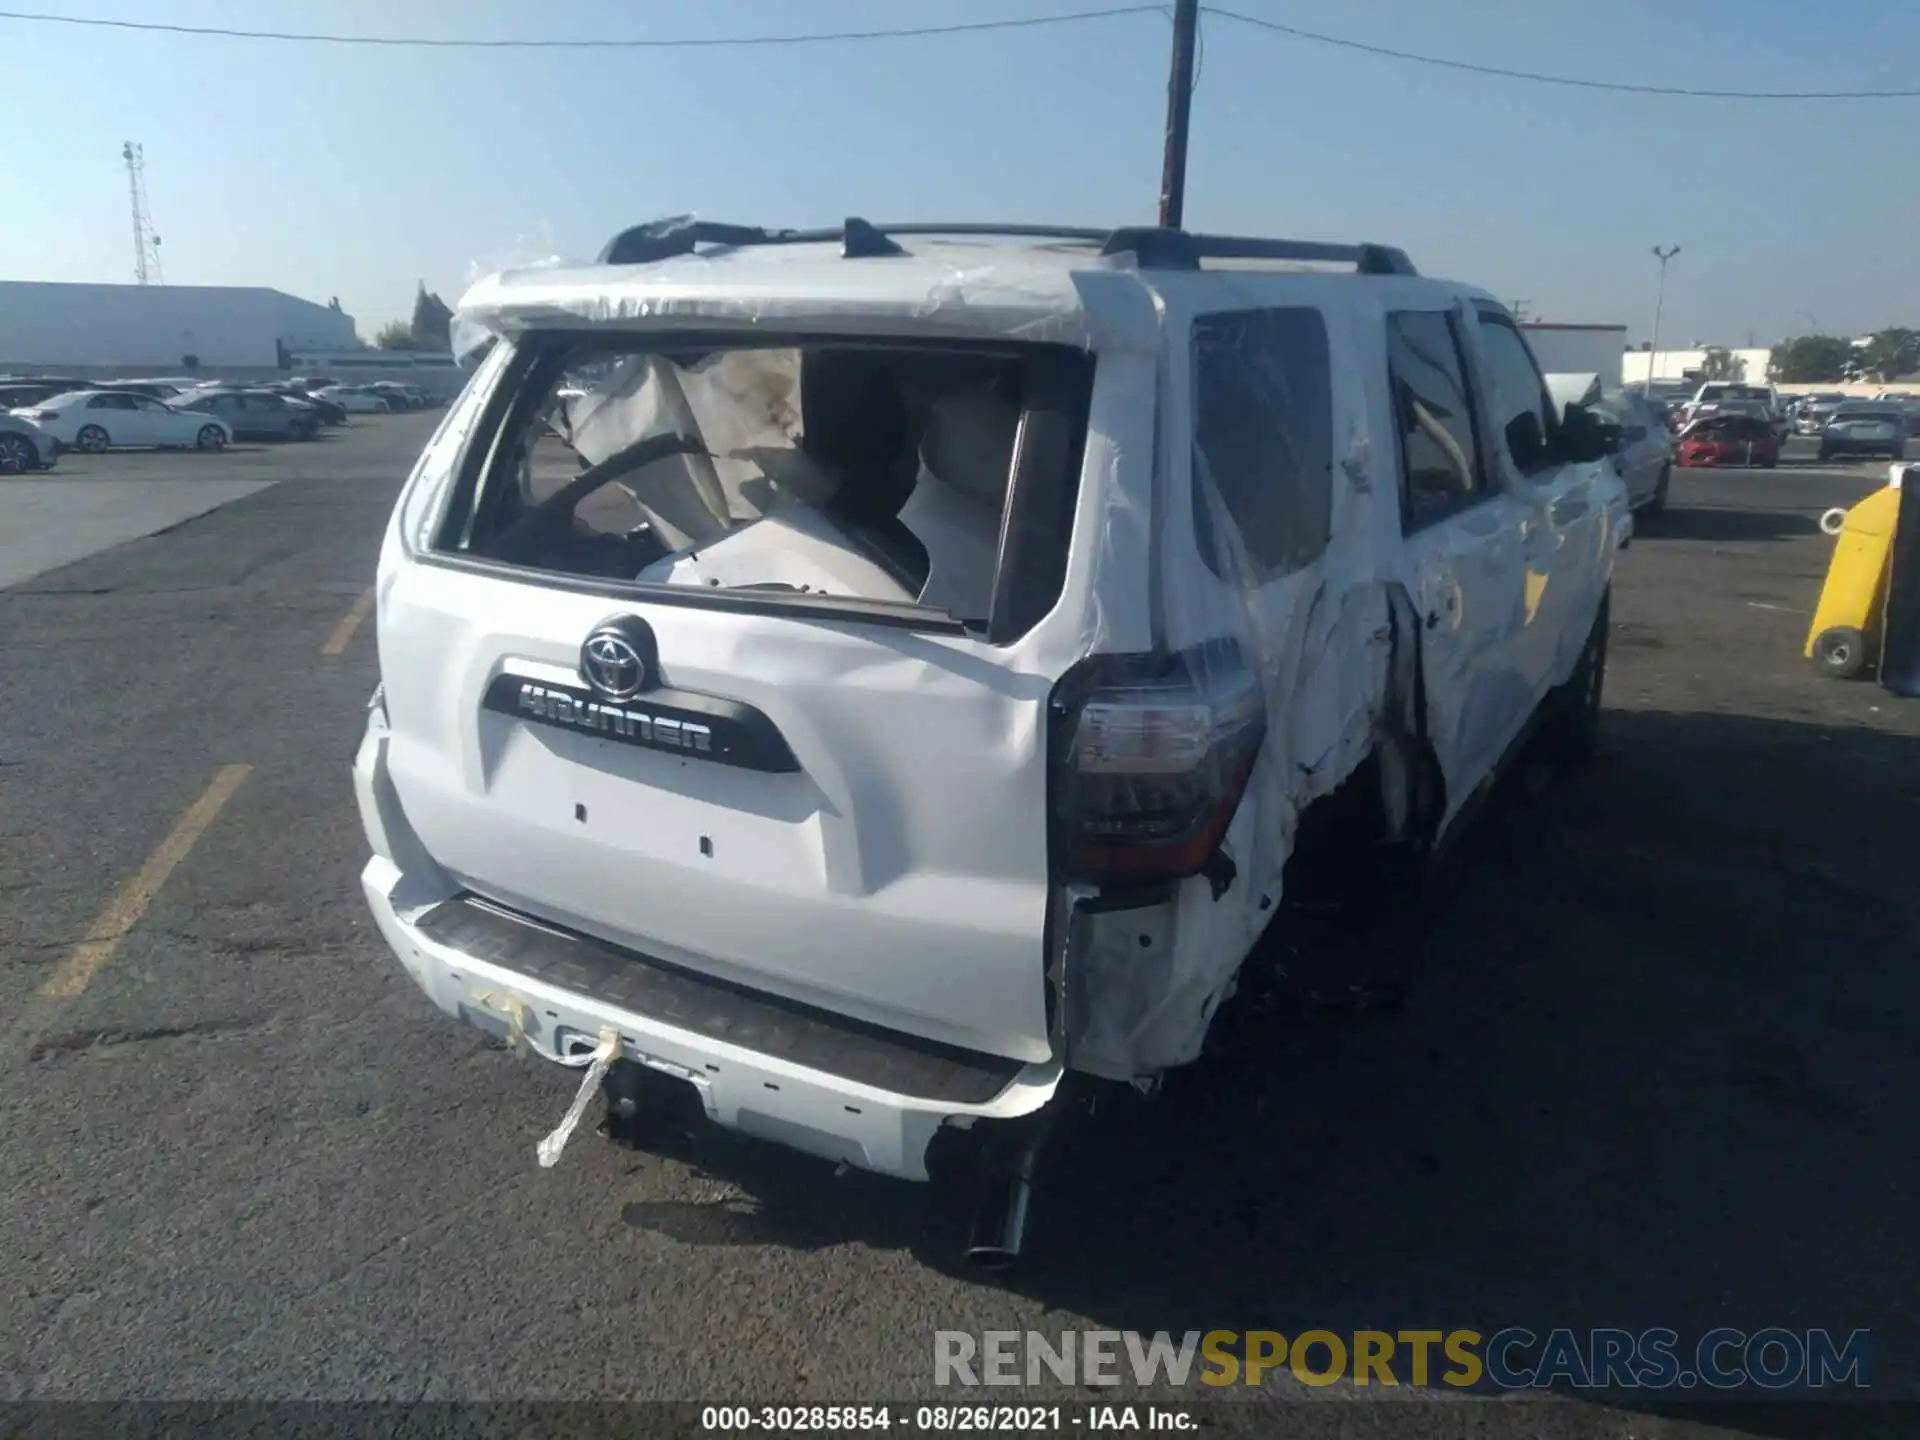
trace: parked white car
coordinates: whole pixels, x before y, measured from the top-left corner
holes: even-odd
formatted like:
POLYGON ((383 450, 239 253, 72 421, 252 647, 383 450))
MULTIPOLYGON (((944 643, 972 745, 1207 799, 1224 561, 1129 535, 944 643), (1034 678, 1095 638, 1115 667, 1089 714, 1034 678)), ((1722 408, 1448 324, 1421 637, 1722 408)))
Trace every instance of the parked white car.
POLYGON ((115 447, 197 448, 203 450, 220 450, 233 439, 229 427, 217 418, 183 411, 143 395, 125 392, 83 390, 63 394, 14 412, 33 421, 65 447, 94 454, 115 447))
POLYGON ((18 413, 0 413, 0 474, 22 474, 30 471, 52 469, 57 462, 59 447, 56 441, 35 422, 18 413))
POLYGON ((388 413, 392 408, 388 401, 376 393, 362 387, 350 386, 330 386, 314 392, 317 396, 337 404, 350 413, 388 413))
POLYGON ((916 1180, 968 1145, 994 1178, 977 1259, 1017 1254, 1034 1162, 1066 1074, 1140 1086, 1199 1057, 1250 956, 1266 965, 1324 884, 1392 908, 1525 742, 1572 762, 1595 744, 1614 557, 1634 523, 1598 423, 1554 404, 1516 321, 1488 292, 1419 276, 1398 250, 1158 232, 1049 232, 1029 245, 855 223, 812 238, 663 223, 617 236, 599 266, 511 273, 477 284, 456 317, 461 354, 496 339, 401 491, 378 562, 380 687, 353 770, 366 835, 365 898, 408 973, 444 1013, 589 1073, 618 1116, 683 1110, 831 1160, 916 1180), (1346 262, 1357 274, 1234 265, 1234 259, 1346 262))

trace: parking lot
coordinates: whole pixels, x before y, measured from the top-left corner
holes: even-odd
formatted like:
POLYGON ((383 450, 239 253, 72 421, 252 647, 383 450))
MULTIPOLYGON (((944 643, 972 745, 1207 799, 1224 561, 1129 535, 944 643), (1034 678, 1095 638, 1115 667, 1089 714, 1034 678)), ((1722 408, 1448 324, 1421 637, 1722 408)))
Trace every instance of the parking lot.
MULTIPOLYGON (((1815 465, 1797 440, 1779 470, 1675 472, 1669 513, 1649 522, 1618 566, 1602 755, 1589 772, 1497 807, 1477 833, 1442 921, 1415 955, 1413 1003, 1395 1014, 1299 1016, 1282 1024, 1270 1055, 1223 1069, 1213 1090, 1105 1099, 1054 1158, 1024 1270, 990 1282, 958 1266, 963 1201, 725 1139, 661 1157, 582 1137, 551 1172, 533 1160, 578 1078, 513 1056, 442 1020, 400 971, 366 917, 356 881, 364 851, 347 772, 377 668, 367 595, 387 508, 439 413, 366 418, 305 445, 66 458, 54 476, 0 481, 0 650, 0 1112, 10 1160, 0 1178, 15 1260, 0 1295, 0 1372, 33 1397, 879 1399, 928 1393, 934 1330, 1622 1327, 1872 1329, 1876 1393, 1918 1397, 1912 1235, 1919 1186, 1920 708, 1873 685, 1816 679, 1800 653, 1830 547, 1817 518, 1883 484, 1886 462, 1815 465), (213 486, 156 523, 126 515, 178 486, 213 486)), ((1569 1404, 1540 1433, 1574 1433, 1594 1411, 1569 1404)))

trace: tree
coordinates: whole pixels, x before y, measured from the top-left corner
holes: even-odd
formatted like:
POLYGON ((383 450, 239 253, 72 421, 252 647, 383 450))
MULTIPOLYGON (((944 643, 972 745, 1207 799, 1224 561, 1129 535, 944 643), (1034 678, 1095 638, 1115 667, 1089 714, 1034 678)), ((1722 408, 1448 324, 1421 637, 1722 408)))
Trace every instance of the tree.
POLYGON ((383 326, 376 334, 374 342, 376 347, 387 350, 413 350, 421 347, 417 345, 410 323, 399 320, 395 320, 383 326))
POLYGON ((1851 342, 1844 337, 1814 335, 1791 338, 1772 349, 1768 369, 1769 377, 1783 383, 1833 384, 1843 381, 1855 359, 1851 342))
POLYGON ((420 281, 410 328, 417 349, 451 349, 450 329, 453 312, 438 295, 426 290, 424 283, 420 281))
POLYGON ((1704 350, 1701 370, 1704 378, 1710 381, 1738 380, 1744 377, 1745 361, 1736 359, 1726 347, 1710 346, 1704 350))
POLYGON ((1868 376, 1883 382, 1890 382, 1920 369, 1920 333, 1905 327, 1893 327, 1874 332, 1856 356, 1860 369, 1868 376))

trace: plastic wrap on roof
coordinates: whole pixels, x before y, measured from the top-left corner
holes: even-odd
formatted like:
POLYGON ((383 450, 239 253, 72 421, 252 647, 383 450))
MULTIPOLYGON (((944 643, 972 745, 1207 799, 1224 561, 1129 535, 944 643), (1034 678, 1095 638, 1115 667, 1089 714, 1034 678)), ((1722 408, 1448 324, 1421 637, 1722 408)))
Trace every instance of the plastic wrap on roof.
POLYGON ((1100 270, 1086 249, 922 238, 907 255, 849 259, 831 242, 718 247, 638 265, 540 266, 506 269, 476 281, 460 301, 452 328, 454 354, 463 359, 493 336, 535 329, 610 327, 661 329, 704 325, 850 333, 892 333, 906 324, 919 333, 945 333, 1086 345, 1086 272, 1100 270))

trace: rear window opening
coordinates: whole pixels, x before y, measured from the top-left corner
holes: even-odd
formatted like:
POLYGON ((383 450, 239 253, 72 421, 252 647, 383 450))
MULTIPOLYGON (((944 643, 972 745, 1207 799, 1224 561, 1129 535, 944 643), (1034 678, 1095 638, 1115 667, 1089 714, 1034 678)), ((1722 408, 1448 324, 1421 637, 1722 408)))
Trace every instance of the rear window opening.
POLYGON ((932 610, 1000 643, 1024 633, 1059 600, 1084 441, 1093 359, 1060 347, 792 339, 772 342, 663 337, 643 345, 554 336, 523 340, 462 475, 435 550, 490 564, 647 589, 662 600, 691 601, 698 592, 761 597, 781 607, 869 602, 932 610))

